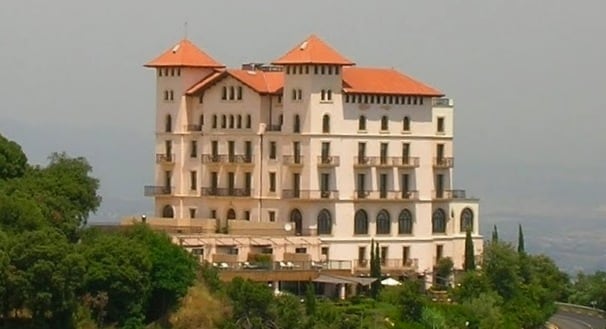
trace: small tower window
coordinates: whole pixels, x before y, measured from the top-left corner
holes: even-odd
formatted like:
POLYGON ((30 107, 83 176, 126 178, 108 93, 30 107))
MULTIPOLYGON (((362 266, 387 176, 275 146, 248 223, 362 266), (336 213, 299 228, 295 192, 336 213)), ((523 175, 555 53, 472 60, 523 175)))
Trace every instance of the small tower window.
POLYGON ((388 117, 386 116, 382 116, 381 121, 381 130, 383 131, 387 131, 389 127, 388 126, 388 117))
POLYGON ((158 72, 158 76, 162 77, 162 69, 159 69, 158 72))
POLYGON ((166 117, 165 122, 165 132, 172 132, 172 117, 169 113, 166 117))
POLYGON ((326 98, 326 92, 323 88, 321 91, 321 99, 323 102, 326 98))
POLYGON ((246 128, 249 129, 252 127, 252 118, 250 114, 248 116, 247 114, 246 124, 246 128))
POLYGON ((237 117, 237 128, 240 129, 241 129, 242 123, 242 117, 243 116, 239 115, 237 117))
POLYGON ((298 89, 297 92, 297 98, 298 100, 302 100, 302 89, 298 89))
POLYGON ((241 86, 238 86, 237 89, 237 100, 242 100, 243 94, 242 96, 243 91, 241 86))
POLYGON ((221 99, 223 100, 227 100, 227 88, 228 87, 224 86, 222 88, 222 94, 221 99))
POLYGON ((169 97, 170 101, 173 101, 174 99, 174 91, 172 90, 170 90, 169 93, 170 96, 169 97))
POLYGON ((213 115, 212 120, 212 128, 215 129, 217 128, 217 123, 218 125, 217 121, 218 121, 217 115, 213 115))
POLYGON ((222 115, 221 126, 221 128, 225 129, 227 126, 227 119, 226 115, 222 115))
POLYGON ((331 101, 332 99, 332 92, 329 88, 329 90, 327 90, 327 100, 331 101))
POLYGON ((234 100, 235 98, 235 90, 233 86, 230 86, 229 91, 229 100, 234 100))
POLYGON ((335 75, 337 75, 339 74, 339 66, 335 66, 335 73, 334 71, 335 75))
POLYGON ((235 116, 231 115, 229 117, 229 128, 232 129, 234 128, 234 117, 235 116))
POLYGON ((298 114, 294 116, 294 120, 293 131, 295 133, 300 133, 300 117, 298 114))
POLYGON ((322 132, 325 133, 329 133, 330 131, 330 118, 328 114, 326 114, 323 116, 322 125, 322 132))
POLYGON ((359 125, 358 130, 365 131, 366 129, 366 117, 362 115, 362 116, 359 117, 359 125))
POLYGON ((406 132, 410 131, 410 120, 408 116, 405 116, 403 120, 403 131, 407 131, 406 132))
POLYGON ((169 100, 169 92, 170 91, 166 90, 164 92, 164 100, 167 101, 169 100))
POLYGON ((294 89, 292 91, 292 100, 296 100, 297 98, 297 91, 298 90, 294 89))

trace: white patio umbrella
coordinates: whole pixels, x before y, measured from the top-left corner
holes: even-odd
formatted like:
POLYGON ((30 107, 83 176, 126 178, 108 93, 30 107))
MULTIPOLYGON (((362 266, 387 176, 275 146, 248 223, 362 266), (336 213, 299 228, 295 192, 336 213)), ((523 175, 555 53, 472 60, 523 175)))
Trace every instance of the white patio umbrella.
POLYGON ((398 286, 402 284, 402 283, 390 277, 381 281, 381 284, 385 286, 398 286))

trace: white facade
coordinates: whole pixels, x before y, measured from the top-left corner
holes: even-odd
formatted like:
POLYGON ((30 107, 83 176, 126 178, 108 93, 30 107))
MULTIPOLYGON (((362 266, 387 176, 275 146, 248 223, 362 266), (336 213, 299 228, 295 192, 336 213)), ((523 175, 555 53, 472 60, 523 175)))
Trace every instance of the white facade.
MULTIPOLYGON (((345 92, 343 76, 347 66, 312 64, 292 65, 295 74, 288 73, 283 65, 283 87, 274 93, 262 93, 230 74, 217 78, 198 91, 186 92, 216 69, 187 67, 156 67, 156 157, 154 186, 146 187, 146 194, 155 198, 155 217, 216 218, 220 226, 226 225, 228 219, 244 219, 254 222, 293 222, 293 235, 316 235, 321 241, 322 257, 334 260, 350 260, 361 264, 369 258, 371 238, 379 243, 386 259, 396 262, 414 264, 418 272, 431 271, 439 257, 451 257, 457 269, 463 265, 465 232, 463 216, 469 214, 477 254, 481 253, 482 244, 479 232, 479 201, 466 197, 464 192, 453 188, 453 134, 454 108, 451 100, 436 95, 390 94, 375 92, 345 92), (325 74, 315 74, 316 67, 326 66, 325 74), (299 144, 300 160, 294 153, 295 143, 299 144), (299 131, 295 130, 297 115, 299 119, 299 131), (324 116, 330 118, 327 128, 324 116)), ((265 74, 260 71, 247 74, 265 74)))

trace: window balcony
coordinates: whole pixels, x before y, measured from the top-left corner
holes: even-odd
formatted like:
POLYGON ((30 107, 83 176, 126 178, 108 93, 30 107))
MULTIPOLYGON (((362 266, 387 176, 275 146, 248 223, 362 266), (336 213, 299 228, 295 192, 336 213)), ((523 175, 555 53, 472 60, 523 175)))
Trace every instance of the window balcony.
POLYGON ((304 161, 304 157, 299 155, 287 155, 283 156, 283 164, 287 166, 302 166, 304 161))
POLYGON ((354 167, 371 167, 374 165, 376 157, 361 156, 357 156, 355 157, 354 158, 354 167))
POLYGON ((339 195, 338 196, 338 191, 334 190, 302 190, 291 189, 287 190, 282 190, 282 199, 291 199, 314 200, 331 200, 338 199, 339 195))
POLYGON ((433 194, 434 199, 440 200, 461 199, 466 199, 466 191, 464 190, 435 190, 433 194))
POLYGON ((354 193, 354 199, 358 200, 381 201, 381 200, 388 201, 392 201, 396 200, 400 201, 405 200, 418 200, 418 191, 414 191, 410 190, 406 191, 398 191, 378 190, 374 191, 364 190, 355 190, 354 193))
POLYGON ((202 130, 202 125, 198 124, 187 124, 189 125, 185 125, 185 131, 190 132, 201 132, 202 130))
MULTIPOLYGON (((389 273, 402 272, 414 270, 418 269, 418 259, 393 259, 389 258, 383 259, 382 257, 381 262, 381 269, 383 273, 389 273)), ((354 272, 357 274, 362 274, 366 273, 370 271, 370 261, 367 259, 358 259, 354 261, 354 272)))
POLYGON ((334 156, 322 155, 317 157, 317 163, 318 167, 335 167, 340 165, 340 157, 338 156, 334 156))
POLYGON ((417 157, 393 157, 393 165, 399 168, 415 168, 419 167, 419 158, 417 157))
POLYGON ((266 131, 269 132, 280 132, 282 128, 282 125, 277 124, 273 124, 269 125, 270 124, 266 125, 266 131))
POLYGON ((229 188, 207 187, 203 187, 201 190, 201 196, 222 197, 249 197, 253 194, 250 188, 229 188))
POLYGON ((214 155, 212 154, 203 154, 201 160, 203 164, 253 164, 253 156, 249 155, 223 154, 219 155, 219 154, 214 155))
POLYGON ((172 187, 170 186, 144 186, 144 196, 162 196, 171 195, 172 193, 172 187))
POLYGON ((434 165, 433 163, 434 168, 444 169, 453 168, 454 166, 454 158, 452 157, 438 157, 434 158, 434 165))
POLYGON ((175 159, 175 155, 173 154, 167 154, 161 153, 163 154, 156 154, 156 163, 162 165, 174 165, 175 159))

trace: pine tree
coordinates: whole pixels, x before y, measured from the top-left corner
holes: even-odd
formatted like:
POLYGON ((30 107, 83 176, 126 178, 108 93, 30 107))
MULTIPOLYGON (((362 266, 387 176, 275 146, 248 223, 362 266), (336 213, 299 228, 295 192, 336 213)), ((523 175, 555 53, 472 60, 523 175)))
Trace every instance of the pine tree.
POLYGON ((525 253, 524 237, 522 228, 521 224, 519 224, 518 241, 518 253, 522 253, 521 254, 525 253))
POLYGON ((498 233, 496 223, 493 228, 492 237, 492 241, 493 243, 497 243, 499 238, 498 235, 498 233))
POLYGON ((471 271, 475 270, 476 266, 475 265, 474 246, 471 234, 471 230, 467 229, 466 233, 465 246, 464 270, 467 271, 471 271))

